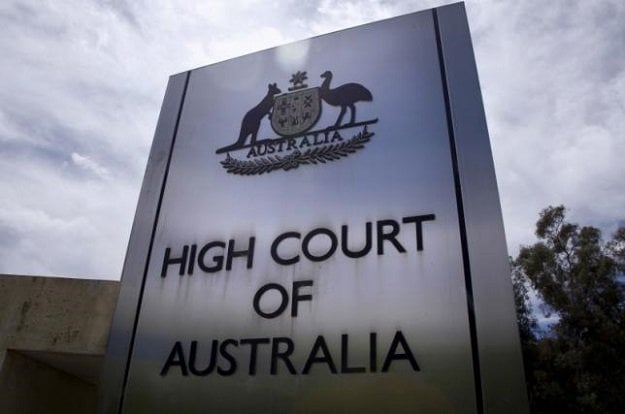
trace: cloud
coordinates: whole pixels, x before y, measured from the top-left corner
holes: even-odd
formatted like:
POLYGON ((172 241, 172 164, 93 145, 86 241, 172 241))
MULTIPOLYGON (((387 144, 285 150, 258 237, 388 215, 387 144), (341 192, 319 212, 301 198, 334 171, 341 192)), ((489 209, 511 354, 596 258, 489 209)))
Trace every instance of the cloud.
POLYGON ((88 157, 79 154, 74 152, 71 155, 71 159, 74 164, 92 173, 98 177, 103 179, 107 179, 110 175, 108 170, 97 163, 88 157))
POLYGON ((621 159, 625 151, 625 141, 619 138, 625 125, 623 86, 625 79, 624 50, 625 28, 619 23, 625 16, 625 4, 616 1, 584 2, 548 2, 489 3, 476 2, 468 5, 486 110, 494 153, 510 250, 514 253, 519 245, 533 242, 533 223, 537 218, 537 212, 548 205, 564 204, 569 207, 572 219, 611 230, 622 217, 625 204, 625 182, 618 178, 625 176, 625 164, 621 159))
MULTIPOLYGON (((128 2, 122 0, 45 2, 23 0, 2 2, 0 12, 2 64, 0 68, 0 205, 0 272, 110 278, 119 278, 145 164, 167 80, 170 75, 254 51, 388 17, 448 3, 437 1, 410 1, 336 0, 263 2, 259 0, 194 2, 163 0, 128 2)), ((596 2, 468 1, 467 6, 496 164, 509 247, 514 252, 519 244, 533 241, 532 228, 537 212, 548 204, 567 204, 574 219, 610 230, 624 220, 625 184, 624 142, 625 76, 624 62, 625 3, 605 0, 596 2)))
POLYGON ((92 171, 94 164, 79 158, 87 167, 75 166, 71 158, 60 163, 55 159, 44 158, 30 159, 25 157, 13 158, 0 157, 0 175, 5 178, 0 181, 0 192, 3 196, 0 200, 0 272, 9 273, 70 276, 81 277, 105 277, 114 269, 120 269, 128 237, 130 217, 123 221, 133 210, 136 199, 136 189, 134 183, 119 179, 112 173, 104 180, 92 171))

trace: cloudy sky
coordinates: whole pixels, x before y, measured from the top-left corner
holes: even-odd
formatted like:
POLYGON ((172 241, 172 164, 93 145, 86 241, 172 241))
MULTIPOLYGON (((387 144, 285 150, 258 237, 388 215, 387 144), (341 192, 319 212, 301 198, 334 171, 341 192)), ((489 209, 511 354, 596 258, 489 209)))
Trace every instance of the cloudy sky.
MULTIPOLYGON (((447 3, 443 1, 298 0, 264 1, 259 0, 149 1, 2 0, 0 10, 0 273, 119 279, 138 195, 168 75, 277 45, 447 3)), ((498 176, 509 250, 515 254, 519 245, 533 242, 533 226, 539 210, 550 204, 566 204, 573 220, 596 225, 608 233, 625 223, 625 23, 625 4, 622 0, 566 1, 467 1, 467 7, 498 176)))

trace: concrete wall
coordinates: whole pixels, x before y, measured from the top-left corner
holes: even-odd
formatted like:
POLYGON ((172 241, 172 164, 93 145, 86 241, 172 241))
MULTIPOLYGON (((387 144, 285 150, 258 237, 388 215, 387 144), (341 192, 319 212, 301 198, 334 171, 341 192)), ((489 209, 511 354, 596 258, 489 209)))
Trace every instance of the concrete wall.
POLYGON ((119 282, 77 279, 0 275, 0 413, 82 413, 95 412, 97 382, 119 289, 119 282))
POLYGON ((0 413, 84 413, 95 412, 96 394, 96 385, 87 382, 79 378, 13 351, 8 351, 0 375, 0 413))

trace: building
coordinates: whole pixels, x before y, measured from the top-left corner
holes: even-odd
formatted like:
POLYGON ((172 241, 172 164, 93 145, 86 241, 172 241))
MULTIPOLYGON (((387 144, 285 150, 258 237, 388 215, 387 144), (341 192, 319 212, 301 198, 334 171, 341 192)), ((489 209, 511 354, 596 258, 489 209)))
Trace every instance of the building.
POLYGON ((109 330, 119 291, 119 282, 113 281, 7 275, 0 275, 0 413, 87 413, 96 411, 97 385, 105 353, 109 330))

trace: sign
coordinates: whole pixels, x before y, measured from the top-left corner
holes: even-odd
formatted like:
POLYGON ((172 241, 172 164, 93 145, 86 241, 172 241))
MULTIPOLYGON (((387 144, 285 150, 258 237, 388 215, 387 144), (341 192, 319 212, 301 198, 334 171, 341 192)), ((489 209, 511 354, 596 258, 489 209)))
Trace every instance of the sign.
POLYGON ((122 290, 109 345, 100 410, 104 412, 424 412, 523 412, 527 410, 509 274, 494 173, 464 9, 458 4, 382 21, 211 65, 172 77, 161 114, 122 278, 122 290))

